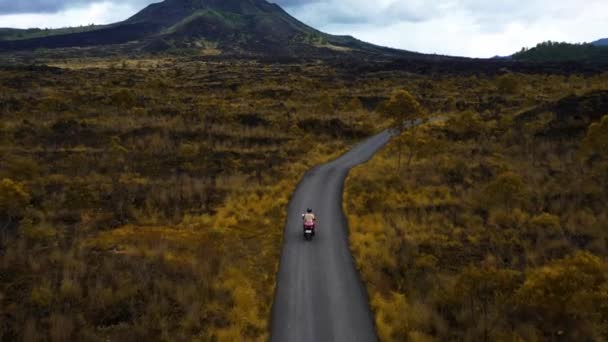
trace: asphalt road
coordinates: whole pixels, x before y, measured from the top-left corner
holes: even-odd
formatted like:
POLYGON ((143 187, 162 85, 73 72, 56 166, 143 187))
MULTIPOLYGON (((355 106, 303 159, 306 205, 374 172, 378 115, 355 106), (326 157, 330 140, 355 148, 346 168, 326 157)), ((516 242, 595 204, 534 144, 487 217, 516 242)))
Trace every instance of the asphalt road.
POLYGON ((272 316, 271 340, 276 342, 377 341, 373 320, 366 292, 354 263, 349 247, 346 220, 342 210, 342 197, 345 178, 351 168, 367 161, 390 140, 391 134, 387 131, 368 139, 334 161, 317 167, 308 172, 297 188, 289 206, 288 219, 285 229, 284 243, 272 316), (311 243, 303 240, 301 215, 308 207, 312 208, 317 216, 317 234, 311 243))

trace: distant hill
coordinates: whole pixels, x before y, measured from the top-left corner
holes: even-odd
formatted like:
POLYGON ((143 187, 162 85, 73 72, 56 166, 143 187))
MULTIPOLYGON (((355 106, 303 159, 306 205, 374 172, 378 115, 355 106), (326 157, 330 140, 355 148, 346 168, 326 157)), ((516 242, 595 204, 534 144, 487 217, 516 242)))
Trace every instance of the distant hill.
POLYGON ((157 52, 175 49, 191 49, 224 53, 275 55, 329 54, 354 52, 363 53, 404 55, 408 52, 385 48, 366 43, 349 36, 337 36, 326 34, 304 24, 291 16, 279 6, 263 0, 167 0, 163 2, 150 5, 132 17, 122 22, 105 26, 93 26, 73 29, 51 30, 22 30, 0 29, 0 51, 8 51, 44 49, 130 44, 133 51, 157 52))
POLYGON ((42 29, 38 28, 22 29, 4 28, 0 28, 0 41, 4 40, 8 41, 13 40, 23 40, 36 38, 40 38, 59 35, 64 35, 68 34, 85 32, 89 31, 98 30, 106 26, 94 25, 87 25, 89 26, 69 27, 57 29, 42 29))
POLYGON ((25 30, 6 28, 0 28, 0 39, 4 39, 6 37, 16 34, 16 33, 24 31, 25 30))
POLYGON ((606 39, 601 39, 594 42, 591 44, 598 46, 608 46, 608 38, 604 38, 606 39))
POLYGON ((608 63, 608 48, 599 44, 591 44, 587 43, 579 44, 562 43, 549 41, 538 44, 536 47, 529 49, 523 49, 519 52, 513 55, 513 59, 520 61, 543 62, 557 62, 580 61, 599 63, 608 63))

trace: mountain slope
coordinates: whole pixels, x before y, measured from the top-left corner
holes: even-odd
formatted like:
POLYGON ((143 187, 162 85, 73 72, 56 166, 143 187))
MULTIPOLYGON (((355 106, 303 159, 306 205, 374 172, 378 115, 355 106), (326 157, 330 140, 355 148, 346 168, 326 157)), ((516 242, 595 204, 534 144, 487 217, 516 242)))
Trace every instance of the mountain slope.
POLYGON ((535 48, 525 49, 513 55, 513 59, 520 61, 541 62, 566 62, 577 61, 599 63, 608 63, 608 47, 590 44, 574 44, 554 42, 549 41, 538 44, 535 48))
POLYGON ((10 39, 8 32, 0 38, 0 51, 30 50, 42 48, 57 48, 114 45, 134 43, 134 51, 154 52, 170 49, 197 49, 212 46, 226 53, 250 53, 254 54, 285 55, 318 54, 349 51, 386 54, 402 54, 407 52, 380 47, 360 41, 348 36, 335 36, 323 33, 295 19, 279 6, 263 0, 168 0, 149 6, 125 21, 84 32, 53 35, 28 39, 10 39))
POLYGON ((604 38, 606 39, 601 39, 594 42, 592 44, 596 46, 608 46, 608 38, 604 38))

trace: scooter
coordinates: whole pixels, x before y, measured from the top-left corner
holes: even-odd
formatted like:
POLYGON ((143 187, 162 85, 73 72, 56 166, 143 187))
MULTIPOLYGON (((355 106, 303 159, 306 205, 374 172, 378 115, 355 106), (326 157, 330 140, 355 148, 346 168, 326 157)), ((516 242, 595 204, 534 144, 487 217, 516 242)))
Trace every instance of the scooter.
POLYGON ((311 241, 315 234, 315 231, 316 227, 315 222, 304 222, 303 226, 303 230, 304 238, 306 241, 311 241))

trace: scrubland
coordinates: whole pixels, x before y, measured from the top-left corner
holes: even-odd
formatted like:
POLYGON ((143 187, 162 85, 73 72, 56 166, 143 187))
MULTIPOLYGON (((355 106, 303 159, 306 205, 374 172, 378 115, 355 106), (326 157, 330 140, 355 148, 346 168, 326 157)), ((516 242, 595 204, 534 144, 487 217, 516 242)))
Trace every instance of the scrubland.
POLYGON ((346 183, 345 208, 350 222, 352 250, 370 294, 379 337, 384 341, 602 341, 608 338, 608 221, 608 93, 606 75, 560 76, 507 74, 498 77, 442 78, 428 83, 428 88, 407 81, 401 86, 421 102, 426 114, 434 120, 415 129, 404 131, 369 163, 353 170, 346 183))
POLYGON ((0 340, 104 341, 167 340, 173 341, 212 340, 266 340, 286 208, 290 193, 308 168, 340 153, 351 143, 373 132, 373 116, 361 106, 359 90, 326 82, 333 72, 324 65, 259 64, 249 61, 223 63, 178 59, 124 61, 86 60, 55 61, 56 68, 36 66, 1 68, 0 75, 0 340))
POLYGON ((51 341, 151 340, 200 341, 268 340, 268 329, 287 202, 296 184, 309 167, 337 156, 353 143, 385 127, 386 119, 375 110, 396 90, 407 89, 431 117, 443 119, 405 134, 348 179, 345 206, 351 220, 352 249, 369 289, 380 337, 384 340, 606 339, 606 177, 605 124, 597 124, 607 112, 606 75, 567 75, 520 74, 502 70, 482 75, 473 70, 443 74, 327 61, 265 61, 153 56, 143 59, 61 57, 43 62, 49 66, 0 66, 0 340, 51 341), (406 158, 397 166, 399 145, 406 158))

